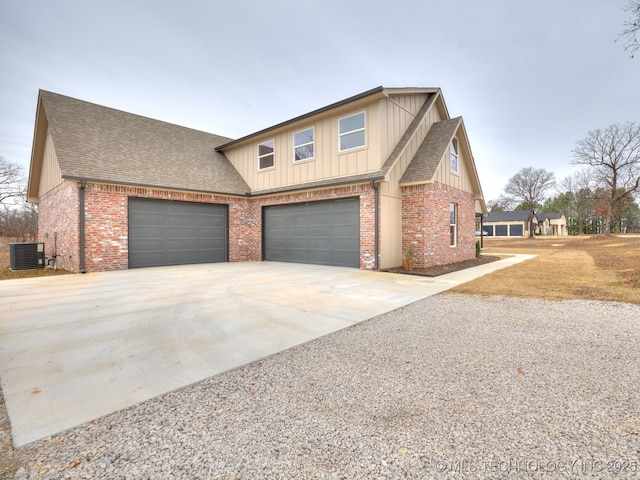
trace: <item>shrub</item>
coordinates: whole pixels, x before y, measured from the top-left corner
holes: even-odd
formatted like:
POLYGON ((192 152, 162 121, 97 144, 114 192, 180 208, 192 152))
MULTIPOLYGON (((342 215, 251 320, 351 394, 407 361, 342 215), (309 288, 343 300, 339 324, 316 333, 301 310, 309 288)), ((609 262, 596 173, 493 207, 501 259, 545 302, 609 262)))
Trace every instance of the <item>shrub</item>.
POLYGON ((410 243, 407 251, 404 257, 403 262, 403 269, 406 271, 413 271, 415 267, 415 255, 414 244, 410 243))

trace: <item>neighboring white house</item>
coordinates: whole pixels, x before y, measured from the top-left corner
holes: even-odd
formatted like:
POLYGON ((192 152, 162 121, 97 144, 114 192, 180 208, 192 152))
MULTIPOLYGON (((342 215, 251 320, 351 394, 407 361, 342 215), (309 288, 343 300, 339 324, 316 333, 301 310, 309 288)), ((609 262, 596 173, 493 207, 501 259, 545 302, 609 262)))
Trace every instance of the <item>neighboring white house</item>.
POLYGON ((563 235, 568 235, 568 231, 566 217, 561 213, 551 213, 547 214, 537 214, 538 222, 538 226, 535 233, 542 235, 550 235, 554 236, 563 235))

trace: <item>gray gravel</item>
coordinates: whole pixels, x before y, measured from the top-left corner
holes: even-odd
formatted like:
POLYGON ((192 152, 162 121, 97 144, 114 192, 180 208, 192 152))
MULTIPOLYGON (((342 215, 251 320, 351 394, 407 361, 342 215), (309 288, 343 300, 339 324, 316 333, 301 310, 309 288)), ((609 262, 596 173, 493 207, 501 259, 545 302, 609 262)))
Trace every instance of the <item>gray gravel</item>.
POLYGON ((553 302, 540 300, 446 294, 435 296, 339 332, 81 426, 20 449, 26 461, 15 478, 223 479, 339 478, 640 478, 640 307, 625 304, 584 301, 553 302))

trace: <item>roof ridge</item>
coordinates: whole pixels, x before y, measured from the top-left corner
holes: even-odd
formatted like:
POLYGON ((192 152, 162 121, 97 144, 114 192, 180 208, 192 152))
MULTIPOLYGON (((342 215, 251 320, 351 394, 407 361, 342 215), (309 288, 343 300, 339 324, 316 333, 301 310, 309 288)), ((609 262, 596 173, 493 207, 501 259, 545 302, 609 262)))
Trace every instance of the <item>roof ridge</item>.
POLYGON ((90 106, 96 107, 121 114, 127 115, 156 123, 164 124, 170 126, 205 134, 218 138, 222 141, 232 140, 231 138, 221 135, 178 124, 144 115, 139 114, 116 108, 110 107, 93 102, 46 90, 40 88, 39 93, 41 98, 45 98, 42 96, 50 96, 64 99, 70 101, 84 104, 90 106))

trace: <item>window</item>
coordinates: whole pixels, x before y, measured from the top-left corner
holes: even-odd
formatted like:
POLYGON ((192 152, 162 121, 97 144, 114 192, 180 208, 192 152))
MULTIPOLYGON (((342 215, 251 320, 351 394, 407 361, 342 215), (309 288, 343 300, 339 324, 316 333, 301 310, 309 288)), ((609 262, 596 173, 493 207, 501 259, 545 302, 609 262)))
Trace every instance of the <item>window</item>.
POLYGON ((450 169, 452 173, 458 173, 458 141, 454 137, 450 144, 450 169))
POLYGON ((450 219, 450 246, 454 248, 457 244, 457 220, 458 214, 457 209, 457 205, 451 202, 449 211, 450 219))
POLYGON ((343 151, 365 146, 365 112, 361 112, 350 116, 339 119, 339 150, 343 151))
POLYGON ((258 149, 258 169, 261 170, 270 168, 274 167, 274 163, 275 141, 271 140, 266 142, 259 144, 258 149))
POLYGON ((294 162, 314 158, 314 128, 310 128, 305 130, 300 131, 293 134, 294 154, 294 162))

